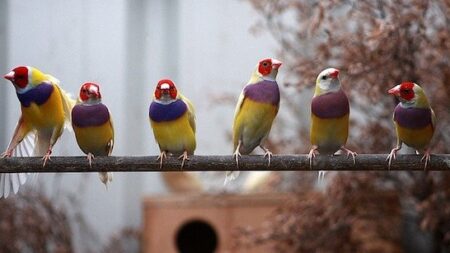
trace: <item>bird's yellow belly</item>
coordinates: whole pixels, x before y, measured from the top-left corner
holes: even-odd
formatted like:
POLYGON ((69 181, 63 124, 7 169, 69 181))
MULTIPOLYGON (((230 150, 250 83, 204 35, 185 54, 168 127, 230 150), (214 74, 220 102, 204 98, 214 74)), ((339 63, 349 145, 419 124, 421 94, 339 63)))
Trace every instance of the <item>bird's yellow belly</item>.
POLYGON ((431 124, 424 128, 420 129, 414 129, 406 128, 402 127, 397 124, 396 125, 398 137, 403 143, 418 150, 421 150, 427 147, 431 140, 434 132, 434 130, 431 124))
POLYGON ((186 151, 190 154, 193 154, 196 146, 195 134, 189 123, 187 112, 184 115, 177 119, 172 121, 156 122, 150 120, 154 135, 156 140, 159 145, 161 151, 167 151, 174 154, 180 154, 186 151))
POLYGON ((319 152, 326 153, 333 153, 337 151, 340 147, 346 143, 348 136, 349 118, 348 114, 340 118, 330 119, 322 119, 312 114, 310 136, 311 144, 318 146, 319 152))
POLYGON ((100 126, 88 127, 82 127, 82 128, 74 126, 74 130, 76 137, 77 142, 82 151, 86 154, 91 153, 95 156, 104 156, 109 155, 112 143, 111 142, 114 138, 113 134, 113 130, 111 126, 110 122, 106 122, 106 123, 100 126))
POLYGON ((240 138, 241 142, 241 153, 246 154, 252 152, 254 148, 261 144, 261 143, 268 135, 271 129, 273 121, 277 115, 278 109, 277 107, 271 104, 256 102, 249 99, 243 103, 240 113, 235 120, 233 135, 235 149, 240 138))
POLYGON ((53 93, 45 103, 41 105, 38 105, 32 102, 29 107, 21 107, 22 111, 22 115, 25 122, 31 126, 29 127, 39 130, 41 129, 52 128, 59 126, 63 126, 65 121, 65 116, 60 93, 56 88, 53 93))

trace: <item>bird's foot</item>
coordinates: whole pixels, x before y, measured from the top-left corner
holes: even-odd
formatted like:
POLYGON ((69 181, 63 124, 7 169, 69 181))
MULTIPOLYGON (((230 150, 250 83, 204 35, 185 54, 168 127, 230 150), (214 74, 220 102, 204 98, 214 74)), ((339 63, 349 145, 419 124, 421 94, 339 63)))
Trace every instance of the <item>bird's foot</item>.
POLYGON ((0 157, 1 158, 8 158, 12 156, 12 150, 7 150, 1 154, 0 157))
POLYGON ((310 150, 308 156, 309 161, 310 165, 310 169, 312 169, 313 160, 316 156, 317 148, 318 148, 317 146, 313 146, 310 150))
POLYGON ((355 158, 357 154, 357 153, 348 149, 343 146, 342 145, 341 150, 345 152, 347 156, 347 158, 351 155, 353 160, 354 166, 356 162, 355 158))
POLYGON ((266 158, 267 156, 268 160, 268 167, 270 167, 271 163, 271 158, 273 155, 273 153, 271 151, 267 150, 266 151, 264 155, 264 158, 266 158))
POLYGON ((166 151, 162 151, 158 157, 157 158, 157 162, 159 159, 160 163, 160 169, 162 169, 163 161, 163 160, 167 158, 167 154, 166 151))
POLYGON ((92 162, 95 157, 92 153, 88 153, 87 156, 87 160, 89 161, 89 165, 92 169, 92 162))
POLYGON ((178 157, 178 159, 182 159, 181 169, 183 169, 186 159, 188 161, 190 160, 188 156, 187 151, 184 151, 182 155, 178 157))
POLYGON ((265 152, 264 157, 265 159, 267 156, 268 160, 268 167, 270 167, 271 162, 271 158, 273 155, 273 153, 268 149, 261 145, 259 147, 265 152))
POLYGON ((391 164, 393 159, 394 160, 396 159, 396 155, 397 151, 401 148, 397 147, 395 148, 393 148, 390 153, 386 159, 386 161, 390 161, 388 163, 388 170, 390 170, 391 164))
POLYGON ((52 150, 50 149, 48 149, 47 153, 43 156, 42 161, 43 159, 43 167, 45 167, 45 166, 47 162, 47 161, 51 160, 51 158, 52 150))
POLYGON ((241 156, 240 151, 239 153, 239 149, 235 149, 237 150, 233 153, 233 158, 235 159, 236 163, 236 167, 239 168, 239 159, 241 156))
POLYGON ((425 152, 422 158, 421 157, 421 161, 424 161, 425 160, 424 170, 426 170, 428 163, 431 159, 431 157, 429 149, 425 150, 425 152))

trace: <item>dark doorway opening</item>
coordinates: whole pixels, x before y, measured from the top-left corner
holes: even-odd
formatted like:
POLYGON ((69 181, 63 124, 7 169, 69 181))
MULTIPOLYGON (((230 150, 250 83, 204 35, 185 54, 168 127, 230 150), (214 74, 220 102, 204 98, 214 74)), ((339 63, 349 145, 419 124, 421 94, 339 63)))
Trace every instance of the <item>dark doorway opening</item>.
POLYGON ((183 253, 213 253, 217 249, 218 239, 215 230, 211 225, 204 221, 198 220, 194 220, 186 223, 178 230, 176 237, 176 243, 178 252, 183 253))

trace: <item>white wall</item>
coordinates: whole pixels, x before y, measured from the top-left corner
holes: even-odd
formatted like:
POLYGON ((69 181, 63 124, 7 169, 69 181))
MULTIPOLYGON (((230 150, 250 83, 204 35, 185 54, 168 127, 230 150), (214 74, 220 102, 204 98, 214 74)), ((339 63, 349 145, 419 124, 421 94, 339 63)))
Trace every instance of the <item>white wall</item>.
MULTIPOLYGON (((276 44, 267 34, 256 37, 249 33, 249 29, 256 19, 256 14, 245 1, 156 0, 64 1, 53 0, 37 1, 9 1, 9 7, 7 67, 0 65, 3 74, 17 65, 31 65, 56 76, 61 82, 64 89, 76 95, 81 84, 87 81, 98 82, 101 86, 104 103, 108 105, 113 115, 116 132, 116 144, 113 155, 156 155, 158 150, 148 123, 148 109, 156 82, 163 77, 172 77, 181 91, 194 102, 197 109, 198 144, 197 153, 202 155, 221 154, 231 154, 231 142, 225 133, 230 130, 234 111, 234 105, 216 103, 211 97, 225 93, 232 93, 237 98, 243 86, 248 80, 251 72, 259 59, 274 56, 276 44)), ((88 222, 99 232, 102 242, 123 225, 140 225, 141 200, 144 195, 165 193, 165 189, 157 173, 116 173, 114 180, 107 192, 100 183, 96 175, 63 174, 60 186, 64 191, 82 193, 82 202, 88 222), (84 186, 80 187, 80 180, 85 180, 84 186)), ((1 137, 10 138, 19 114, 19 106, 12 87, 5 80, 0 82, 7 86, 0 95, 0 99, 7 102, 7 112, 4 119, 7 123, 6 132, 0 132, 1 137)), ((75 143, 73 133, 66 133, 55 147, 55 155, 82 155, 75 143)), ((54 178, 48 174, 41 174, 39 180, 51 186, 54 178)), ((4 140, 1 147, 7 147, 4 140)))

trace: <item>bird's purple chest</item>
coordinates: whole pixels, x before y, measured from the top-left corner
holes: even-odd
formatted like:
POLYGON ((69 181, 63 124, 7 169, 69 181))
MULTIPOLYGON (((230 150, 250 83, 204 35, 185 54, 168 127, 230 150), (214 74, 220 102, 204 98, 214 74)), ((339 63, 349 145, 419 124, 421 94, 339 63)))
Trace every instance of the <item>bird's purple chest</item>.
POLYGON ((256 84, 248 85, 244 88, 244 95, 245 97, 257 102, 265 103, 270 104, 277 106, 279 105, 280 99, 280 95, 279 88, 276 82, 274 81, 264 81, 256 84))
POLYGON ((312 99, 311 108, 311 112, 316 116, 323 119, 330 118, 339 118, 344 116, 349 113, 349 105, 348 98, 342 90, 337 91, 339 92, 332 92, 317 96, 312 99))
POLYGON ((398 104, 395 109, 394 114, 394 121, 401 126, 407 128, 418 129, 423 128, 427 126, 432 123, 432 114, 430 108, 415 108, 411 107, 407 108, 402 106, 398 104))
POLYGON ((110 117, 109 111, 105 105, 101 103, 97 104, 91 105, 86 105, 80 104, 75 106, 72 110, 72 124, 77 127, 87 127, 100 126, 109 121, 110 117))
POLYGON ((155 102, 152 102, 149 109, 149 116, 152 121, 157 122, 171 121, 177 119, 186 113, 187 109, 187 105, 180 99, 177 100, 169 104, 163 104, 155 102))
POLYGON ((50 97, 54 90, 54 86, 50 84, 44 83, 41 84, 35 87, 24 93, 17 93, 17 96, 20 102, 23 107, 29 107, 31 103, 36 103, 34 104, 40 105, 44 104, 50 97))

